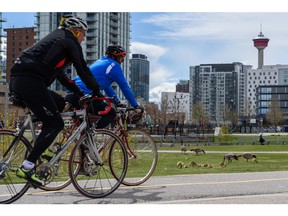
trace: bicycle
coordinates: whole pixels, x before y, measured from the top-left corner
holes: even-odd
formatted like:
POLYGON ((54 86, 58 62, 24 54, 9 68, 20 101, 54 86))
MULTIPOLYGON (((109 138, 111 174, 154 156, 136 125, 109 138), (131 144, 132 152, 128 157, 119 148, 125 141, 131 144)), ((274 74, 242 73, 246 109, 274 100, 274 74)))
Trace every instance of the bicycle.
MULTIPOLYGON (((124 145, 119 137, 109 130, 102 129, 96 130, 90 124, 88 120, 87 111, 88 107, 92 100, 106 100, 109 105, 107 109, 99 114, 104 114, 111 109, 111 103, 109 99, 105 98, 93 98, 90 96, 85 96, 81 98, 81 102, 83 109, 70 112, 66 112, 63 116, 70 119, 80 120, 80 123, 68 139, 48 162, 44 164, 40 161, 37 165, 36 170, 38 177, 44 181, 46 185, 52 182, 55 166, 74 141, 76 142, 69 157, 68 165, 69 180, 65 180, 67 186, 71 181, 78 192, 90 198, 102 198, 114 192, 121 184, 126 174, 128 163, 127 153, 124 145), (117 173, 118 179, 114 178, 115 173, 117 173)), ((33 128, 31 115, 28 111, 26 118, 21 126, 20 130, 0 130, 0 188, 1 192, 0 199, 0 203, 11 203, 17 200, 26 193, 30 186, 36 187, 26 180, 16 176, 16 171, 22 162, 28 155, 32 148, 30 141, 23 135, 29 124, 32 132, 33 128)), ((17 106, 17 99, 14 101, 17 106)))
MULTIPOLYGON (((127 186, 137 186, 143 183, 149 179, 152 175, 157 165, 158 159, 158 153, 157 146, 154 140, 151 135, 144 131, 136 128, 128 128, 129 125, 134 125, 143 117, 143 113, 137 113, 134 108, 125 108, 117 107, 115 122, 115 127, 114 131, 122 140, 124 144, 127 151, 128 157, 128 169, 125 178, 121 183, 127 186)), ((115 175, 116 178, 120 178, 116 174, 115 175)))

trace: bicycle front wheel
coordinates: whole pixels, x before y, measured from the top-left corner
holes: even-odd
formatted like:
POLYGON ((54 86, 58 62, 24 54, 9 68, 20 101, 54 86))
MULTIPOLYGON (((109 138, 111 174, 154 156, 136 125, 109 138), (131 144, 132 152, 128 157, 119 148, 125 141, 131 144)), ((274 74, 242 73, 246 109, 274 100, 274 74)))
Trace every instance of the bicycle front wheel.
POLYGON ((144 131, 136 129, 129 129, 121 137, 125 144, 127 149, 128 157, 128 169, 125 178, 122 183, 127 186, 135 186, 139 185, 143 183, 149 179, 153 173, 157 165, 158 159, 158 153, 157 146, 153 138, 149 134, 144 131))
POLYGON ((9 130, 0 130, 0 204, 7 204, 11 203, 15 201, 25 194, 25 192, 29 189, 30 185, 25 179, 20 178, 16 176, 16 170, 27 157, 32 148, 30 143, 25 137, 20 137, 18 141, 14 140, 17 139, 15 131, 9 130), (13 140, 17 141, 11 146, 13 140))
POLYGON ((128 161, 127 153, 124 145, 119 137, 111 131, 103 129, 98 129, 93 131, 93 141, 97 146, 98 151, 101 157, 102 161, 98 161, 94 153, 91 149, 88 136, 84 135, 79 141, 71 153, 69 167, 69 173, 73 184, 77 191, 90 198, 102 198, 107 196, 114 192, 121 184, 127 171, 128 161), (118 174, 119 178, 114 178, 114 172, 118 174))

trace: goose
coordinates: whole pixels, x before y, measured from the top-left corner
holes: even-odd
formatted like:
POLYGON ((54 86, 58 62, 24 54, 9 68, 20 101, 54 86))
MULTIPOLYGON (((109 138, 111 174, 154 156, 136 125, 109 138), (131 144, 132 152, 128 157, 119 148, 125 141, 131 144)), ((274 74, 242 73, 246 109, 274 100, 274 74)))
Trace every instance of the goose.
POLYGON ((229 154, 225 154, 223 158, 223 162, 224 161, 227 159, 228 162, 232 162, 232 159, 238 160, 239 156, 238 156, 234 153, 227 153, 229 154))
POLYGON ((226 165, 225 161, 224 160, 219 163, 219 164, 221 167, 225 167, 226 165))
POLYGON ((185 154, 187 150, 186 146, 181 145, 180 149, 182 154, 183 152, 185 154))
POLYGON ((238 157, 242 157, 246 159, 248 163, 249 158, 250 159, 256 159, 257 161, 257 158, 255 154, 249 153, 244 153, 239 155, 238 156, 238 157))
POLYGON ((194 148, 189 151, 194 151, 196 154, 197 156, 199 152, 203 152, 205 155, 205 151, 199 148, 194 148))
POLYGON ((182 169, 184 165, 184 163, 180 161, 178 162, 177 163, 177 168, 182 169))

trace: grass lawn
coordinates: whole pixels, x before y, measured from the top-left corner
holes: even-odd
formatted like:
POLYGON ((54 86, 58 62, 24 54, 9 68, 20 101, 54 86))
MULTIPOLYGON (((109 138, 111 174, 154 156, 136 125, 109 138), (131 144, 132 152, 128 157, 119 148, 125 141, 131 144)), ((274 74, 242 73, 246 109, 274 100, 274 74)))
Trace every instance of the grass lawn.
MULTIPOLYGON (((217 145, 203 146, 197 146, 205 151, 207 154, 199 153, 197 156, 193 151, 185 154, 181 153, 180 145, 169 148, 165 147, 158 147, 159 155, 157 167, 153 175, 155 176, 170 175, 195 174, 216 173, 226 173, 249 172, 281 171, 288 171, 288 145, 243 145, 221 146, 217 145), (258 163, 251 160, 247 160, 241 157, 229 163, 226 160, 226 166, 221 166, 220 164, 223 160, 223 155, 228 152, 234 152, 238 154, 246 152, 254 153, 258 159, 258 163), (178 162, 181 162, 188 167, 180 169, 177 165, 178 162), (169 150, 167 149, 176 151, 177 152, 169 153, 161 152, 161 150, 169 150), (199 166, 191 166, 191 162, 196 162, 199 166), (213 153, 209 153, 209 151, 213 151, 213 153)), ((196 146, 187 146, 188 150, 196 146)))

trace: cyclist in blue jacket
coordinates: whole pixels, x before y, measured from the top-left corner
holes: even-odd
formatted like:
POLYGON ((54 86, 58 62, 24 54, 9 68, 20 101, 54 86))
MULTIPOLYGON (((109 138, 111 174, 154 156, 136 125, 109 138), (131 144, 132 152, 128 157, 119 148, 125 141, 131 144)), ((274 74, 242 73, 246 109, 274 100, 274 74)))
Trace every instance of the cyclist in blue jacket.
MULTIPOLYGON (((126 52, 121 46, 117 45, 109 45, 107 48, 105 53, 106 55, 101 57, 94 63, 90 66, 90 70, 100 86, 100 90, 103 90, 108 97, 115 97, 117 105, 121 105, 120 101, 117 95, 111 85, 114 82, 116 82, 121 90, 125 97, 131 105, 133 107, 140 110, 140 112, 144 112, 144 110, 139 104, 135 98, 133 93, 125 77, 121 67, 121 64, 124 60, 126 56, 126 52)), ((103 128, 110 124, 109 123, 113 122, 116 115, 115 109, 111 109, 109 113, 101 118, 97 123, 97 128, 103 128)), ((74 81, 76 84, 84 94, 91 94, 91 90, 89 90, 79 76, 74 78, 74 81)), ((72 104, 77 108, 77 103, 79 99, 77 95, 72 93, 66 96, 66 100, 72 104)), ((90 112, 96 113, 101 110, 104 110, 106 105, 102 102, 94 101, 93 111, 90 112)))

